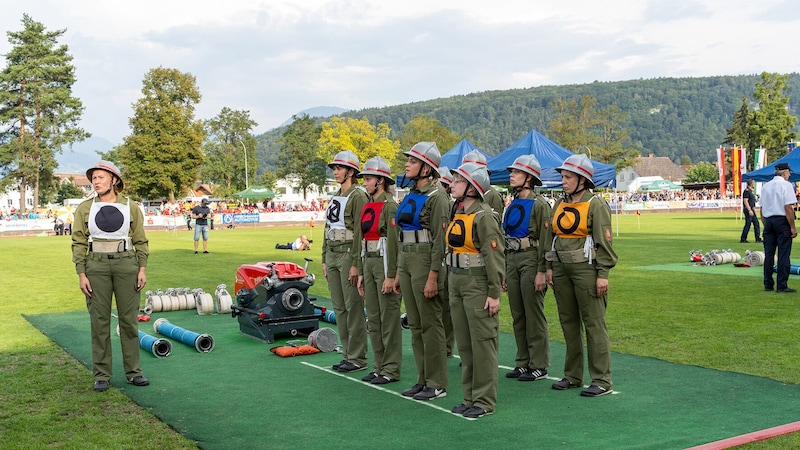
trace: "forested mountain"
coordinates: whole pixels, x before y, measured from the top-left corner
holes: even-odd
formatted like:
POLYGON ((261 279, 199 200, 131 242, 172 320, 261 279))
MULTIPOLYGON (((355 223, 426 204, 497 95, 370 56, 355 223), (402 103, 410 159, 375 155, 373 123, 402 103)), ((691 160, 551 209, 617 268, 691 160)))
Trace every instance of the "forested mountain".
MULTIPOLYGON (((582 95, 592 95, 598 100, 598 110, 615 104, 630 117, 626 126, 636 147, 642 155, 666 156, 678 163, 685 154, 692 162, 715 161, 714 151, 722 143, 744 96, 753 108, 753 94, 756 83, 760 81, 760 74, 753 75, 686 78, 663 78, 613 82, 597 82, 579 85, 545 86, 533 88, 483 92, 380 108, 371 108, 343 113, 344 117, 367 118, 371 124, 386 122, 396 134, 401 132, 405 123, 420 113, 434 118, 455 132, 467 136, 479 147, 491 154, 496 154, 515 142, 531 130, 537 130, 546 135, 552 110, 551 105, 556 99, 579 100, 582 95)), ((258 136, 259 173, 273 166, 278 148, 275 141, 283 132, 283 128, 277 128, 258 136)), ((800 117, 800 74, 792 73, 787 79, 790 114, 800 117)))

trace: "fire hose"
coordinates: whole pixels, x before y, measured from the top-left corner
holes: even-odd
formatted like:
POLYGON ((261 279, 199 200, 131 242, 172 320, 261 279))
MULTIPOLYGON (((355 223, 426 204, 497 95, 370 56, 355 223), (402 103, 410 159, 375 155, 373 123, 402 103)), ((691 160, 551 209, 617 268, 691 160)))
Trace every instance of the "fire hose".
POLYGON ((203 353, 212 351, 214 347, 214 342, 213 337, 207 334, 201 334, 184 329, 172 324, 166 318, 159 318, 153 324, 154 330, 158 333, 179 341, 190 346, 194 346, 197 351, 203 353))
POLYGON ((171 353, 172 347, 170 341, 152 336, 140 330, 138 331, 139 338, 138 340, 140 347, 151 352, 155 357, 162 358, 169 356, 171 353))
POLYGON ((215 304, 216 310, 218 314, 226 313, 230 313, 232 309, 231 307, 233 303, 232 297, 227 290, 227 286, 225 284, 221 284, 216 287, 215 293, 215 304))

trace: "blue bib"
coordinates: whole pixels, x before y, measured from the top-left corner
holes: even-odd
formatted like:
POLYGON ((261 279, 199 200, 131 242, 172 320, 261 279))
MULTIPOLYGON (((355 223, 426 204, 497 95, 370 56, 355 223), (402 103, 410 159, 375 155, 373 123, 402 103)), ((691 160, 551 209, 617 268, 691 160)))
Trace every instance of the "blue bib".
POLYGON ((503 222, 503 228, 506 235, 511 237, 518 238, 528 237, 529 233, 529 225, 534 203, 533 199, 514 199, 506 209, 503 222))
POLYGON ((425 203, 430 197, 426 195, 415 193, 408 193, 399 205, 396 214, 396 222, 403 231, 415 231, 423 229, 420 219, 421 212, 425 203))

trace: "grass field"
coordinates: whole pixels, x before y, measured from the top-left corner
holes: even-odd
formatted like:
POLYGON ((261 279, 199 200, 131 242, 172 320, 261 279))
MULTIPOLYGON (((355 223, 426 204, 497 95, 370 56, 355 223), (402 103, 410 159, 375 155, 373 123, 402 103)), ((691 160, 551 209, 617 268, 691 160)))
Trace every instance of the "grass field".
MULTIPOLYGON (((624 215, 615 220, 615 247, 621 260, 610 276, 608 323, 613 351, 662 359, 667 361, 761 376, 792 384, 800 384, 800 355, 794 346, 800 339, 799 295, 764 292, 759 278, 704 274, 701 267, 694 273, 642 270, 637 267, 689 260, 689 250, 735 249, 743 254, 746 249, 756 250, 755 244, 738 244, 742 223, 733 213, 624 215)), ((69 237, 0 238, 1 281, 7 293, 0 303, 0 376, 0 448, 191 448, 195 445, 115 389, 101 395, 91 391, 92 377, 88 370, 30 325, 21 315, 85 310, 71 260, 69 237)), ((304 264, 303 257, 312 258, 309 270, 319 276, 310 293, 327 296, 327 285, 320 275, 319 253, 321 228, 295 227, 271 228, 242 228, 213 231, 207 255, 193 255, 191 232, 150 232, 151 251, 147 289, 175 287, 201 287, 212 293, 219 282, 232 287, 235 270, 243 263, 285 260, 304 264), (311 252, 276 251, 275 244, 293 241, 300 233, 311 234, 316 244, 311 252)), ((793 434, 746 446, 750 448, 800 448, 800 435, 793 434)), ((562 341, 552 292, 547 294, 546 305, 552 339, 562 341)), ((503 308, 500 321, 504 332, 511 332, 509 309, 503 308)), ((790 278, 790 287, 800 288, 800 276, 790 278)), ((653 379, 653 389, 659 389, 659 379, 653 379)))

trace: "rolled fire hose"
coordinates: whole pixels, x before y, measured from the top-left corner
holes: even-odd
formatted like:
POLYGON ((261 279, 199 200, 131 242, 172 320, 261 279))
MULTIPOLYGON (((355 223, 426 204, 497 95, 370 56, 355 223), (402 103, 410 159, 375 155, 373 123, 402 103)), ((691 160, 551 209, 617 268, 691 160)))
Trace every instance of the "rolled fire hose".
POLYGON ((218 314, 225 313, 230 313, 233 301, 232 298, 228 292, 225 284, 221 284, 216 287, 215 293, 215 304, 216 310, 218 314))
POLYGON ((186 300, 186 309, 195 309, 196 307, 196 303, 195 298, 190 288, 178 288, 178 289, 184 296, 186 300))
POLYGON ((152 336, 139 330, 138 334, 140 339, 138 339, 140 347, 151 352, 155 356, 158 358, 164 358, 170 355, 172 349, 170 341, 165 339, 152 336))
POLYGON ((745 261, 751 266, 759 266, 764 265, 765 261, 765 255, 763 251, 751 251, 746 251, 745 261))
POLYGON ((213 314, 214 310, 214 303, 213 299, 210 294, 204 292, 202 288, 197 288, 192 291, 194 295, 196 308, 198 315, 209 315, 213 314))
POLYGON ((160 318, 155 321, 153 325, 155 332, 159 333, 171 338, 179 341, 187 345, 194 346, 197 351, 203 353, 212 351, 214 347, 214 342, 213 337, 207 334, 201 334, 184 329, 170 323, 164 318, 160 318))

